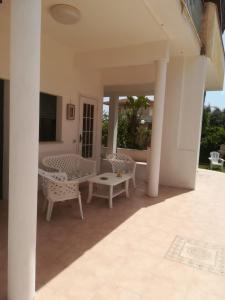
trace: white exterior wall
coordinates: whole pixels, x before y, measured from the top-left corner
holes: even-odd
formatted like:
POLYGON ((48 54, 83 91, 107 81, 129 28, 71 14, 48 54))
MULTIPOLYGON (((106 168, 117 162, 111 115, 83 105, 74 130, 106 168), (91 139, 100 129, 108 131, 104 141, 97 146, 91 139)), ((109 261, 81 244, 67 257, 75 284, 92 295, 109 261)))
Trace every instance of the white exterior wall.
MULTIPOLYGON (((62 113, 62 135, 61 142, 49 142, 40 143, 40 157, 56 152, 79 152, 79 96, 81 95, 96 99, 98 103, 97 110, 98 108, 98 114, 97 121, 101 117, 103 90, 101 82, 100 73, 94 70, 83 68, 76 68, 75 63, 75 57, 73 49, 71 49, 53 40, 48 36, 44 36, 42 39, 42 50, 41 73, 41 91, 54 94, 62 97, 63 102, 62 113), (75 120, 66 120, 66 105, 70 102, 76 106, 75 113, 75 120)), ((97 156, 100 156, 100 137, 101 130, 100 127, 101 125, 98 121, 97 130, 97 156)))
POLYGON ((142 85, 146 83, 154 83, 155 77, 155 64, 153 63, 146 64, 148 65, 133 66, 118 68, 107 68, 102 70, 102 76, 104 85, 108 86, 135 85, 142 85))
POLYGON ((206 58, 202 56, 187 58, 175 58, 171 60, 168 66, 166 93, 163 132, 160 179, 160 183, 164 185, 171 186, 194 189, 195 188, 196 170, 198 164, 201 127, 203 103, 203 97, 205 85, 206 69, 206 58))
MULTIPOLYGON (((101 123, 102 107, 103 87, 100 72, 92 69, 88 69, 79 65, 79 69, 75 64, 76 57, 73 49, 63 45, 48 36, 44 35, 43 34, 41 44, 41 74, 40 91, 53 94, 62 97, 62 132, 61 141, 57 142, 46 142, 40 143, 39 152, 40 158, 51 153, 74 152, 79 152, 79 96, 81 95, 92 98, 97 99, 97 129, 96 150, 98 165, 100 161, 101 143, 101 123), (66 120, 66 104, 71 103, 76 105, 76 113, 75 120, 66 120), (73 143, 75 139, 77 143, 73 143)), ((0 79, 10 79, 9 72, 9 55, 10 51, 9 46, 9 18, 0 18, 0 33, 1 45, 2 45, 0 53, 0 79)))

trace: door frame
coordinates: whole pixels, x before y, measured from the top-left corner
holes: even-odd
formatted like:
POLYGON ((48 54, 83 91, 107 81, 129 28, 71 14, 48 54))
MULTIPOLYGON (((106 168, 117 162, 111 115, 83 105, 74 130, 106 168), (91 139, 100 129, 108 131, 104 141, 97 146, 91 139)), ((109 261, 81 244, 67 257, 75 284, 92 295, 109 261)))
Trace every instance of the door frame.
POLYGON ((4 123, 3 128, 3 200, 7 200, 8 199, 9 189, 9 129, 10 109, 10 80, 5 78, 1 78, 4 82, 4 91, 3 102, 4 100, 3 107, 4 105, 3 114, 3 119, 4 123))
POLYGON ((4 197, 4 193, 3 189, 4 183, 4 126, 4 120, 5 100, 5 83, 4 79, 0 78, 0 79, 2 86, 2 98, 0 101, 0 112, 1 110, 0 119, 0 135, 1 137, 0 144, 1 149, 0 150, 0 199, 1 201, 4 197))
POLYGON ((94 111, 93 136, 93 146, 92 157, 88 158, 91 159, 96 159, 97 155, 96 149, 97 141, 96 139, 97 135, 97 127, 98 107, 98 102, 96 98, 90 96, 86 96, 81 94, 79 96, 79 124, 78 129, 79 127, 78 134, 78 139, 77 137, 78 145, 78 150, 77 148, 78 153, 82 156, 82 140, 80 140, 80 136, 82 136, 83 130, 83 104, 85 103, 89 104, 94 105, 94 111))

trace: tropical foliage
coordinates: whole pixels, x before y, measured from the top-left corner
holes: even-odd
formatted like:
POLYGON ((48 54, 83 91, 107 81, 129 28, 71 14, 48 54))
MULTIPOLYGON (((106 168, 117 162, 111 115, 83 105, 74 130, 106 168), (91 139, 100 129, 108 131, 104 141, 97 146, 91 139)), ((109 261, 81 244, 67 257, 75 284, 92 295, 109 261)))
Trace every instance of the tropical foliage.
POLYGON ((209 106, 205 106, 203 111, 202 130, 201 140, 200 159, 200 163, 208 163, 208 159, 210 151, 218 151, 220 147, 221 144, 225 144, 225 110, 221 110, 218 108, 213 109, 209 106))
MULTIPOLYGON (((128 101, 124 110, 121 111, 118 116, 118 127, 117 146, 122 148, 137 149, 142 149, 140 150, 146 149, 150 142, 151 132, 149 125, 141 124, 142 117, 141 112, 141 108, 146 109, 148 105, 148 99, 143 96, 138 97, 127 97, 128 101)), ((108 116, 105 112, 103 116, 102 143, 105 147, 107 144, 108 128, 108 124, 109 120, 108 116)))
POLYGON ((102 146, 103 144, 106 148, 107 144, 108 130, 109 118, 108 114, 105 112, 103 112, 102 127, 102 146))

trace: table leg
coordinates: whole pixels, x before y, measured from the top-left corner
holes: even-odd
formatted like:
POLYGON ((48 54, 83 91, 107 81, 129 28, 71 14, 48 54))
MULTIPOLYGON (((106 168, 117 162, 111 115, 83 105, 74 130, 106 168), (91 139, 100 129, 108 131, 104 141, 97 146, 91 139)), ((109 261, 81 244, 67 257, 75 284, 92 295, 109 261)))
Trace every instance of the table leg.
POLYGON ((93 183, 91 182, 89 182, 89 192, 88 196, 87 203, 90 203, 92 199, 93 189, 93 183))
POLYGON ((129 180, 130 179, 126 180, 125 184, 126 196, 128 199, 129 197, 129 180))
POLYGON ((109 189, 109 208, 113 208, 113 186, 110 186, 109 189))

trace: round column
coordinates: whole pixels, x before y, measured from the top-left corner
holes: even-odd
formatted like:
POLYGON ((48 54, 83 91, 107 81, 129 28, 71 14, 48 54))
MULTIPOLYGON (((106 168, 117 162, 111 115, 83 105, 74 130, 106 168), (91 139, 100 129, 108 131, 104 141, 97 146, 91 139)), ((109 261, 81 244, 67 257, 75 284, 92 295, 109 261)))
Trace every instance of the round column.
POLYGON ((159 183, 160 166, 161 152, 162 136, 163 126, 164 108, 165 96, 166 83, 167 65, 168 59, 162 59, 157 61, 156 62, 156 71, 155 88, 155 92, 153 114, 152 131, 151 142, 151 146, 149 166, 148 171, 149 169, 148 183, 147 190, 147 194, 152 197, 158 197, 159 183))
POLYGON ((37 210, 38 156, 39 144, 38 140, 39 130, 39 103, 40 81, 40 48, 41 26, 41 0, 11 0, 11 30, 10 53, 10 129, 9 138, 10 142, 9 165, 9 210, 8 243, 8 300, 34 300, 35 292, 36 229, 37 217, 37 210))
POLYGON ((110 97, 109 106, 109 119, 108 138, 108 154, 116 153, 117 149, 117 141, 118 123, 118 113, 119 97, 112 96, 114 97, 110 97))

